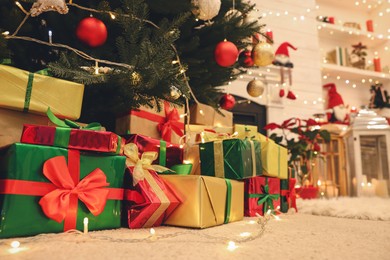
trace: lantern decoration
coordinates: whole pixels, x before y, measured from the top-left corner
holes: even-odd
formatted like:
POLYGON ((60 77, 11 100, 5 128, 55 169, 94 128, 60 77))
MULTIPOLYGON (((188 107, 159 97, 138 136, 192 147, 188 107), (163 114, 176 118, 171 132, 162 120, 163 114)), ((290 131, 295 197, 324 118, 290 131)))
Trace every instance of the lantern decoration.
POLYGON ((92 17, 88 17, 81 20, 76 29, 76 35, 79 40, 84 43, 90 47, 96 47, 100 46, 104 44, 107 38, 107 29, 104 23, 100 20, 96 18, 92 17))
POLYGON ((252 79, 247 85, 247 91, 250 96, 254 97, 258 97, 262 95, 264 91, 264 83, 261 81, 256 79, 252 79))
POLYGON ((196 17, 198 19, 206 21, 210 20, 216 16, 217 16, 220 10, 221 5, 221 1, 219 0, 192 0, 192 4, 194 7, 192 11, 192 12, 196 17))
POLYGON ((274 52, 272 47, 273 46, 268 43, 264 42, 259 42, 261 43, 256 44, 252 51, 252 57, 255 65, 260 66, 266 66, 271 65, 274 59, 274 52))
POLYGON ((234 97, 230 94, 224 94, 221 98, 219 103, 221 108, 227 110, 228 110, 232 109, 235 105, 236 102, 234 97))
POLYGON ((229 41, 225 40, 219 43, 218 43, 215 49, 214 53, 217 64, 223 67, 227 67, 231 66, 237 61, 239 53, 238 49, 235 44, 229 41))

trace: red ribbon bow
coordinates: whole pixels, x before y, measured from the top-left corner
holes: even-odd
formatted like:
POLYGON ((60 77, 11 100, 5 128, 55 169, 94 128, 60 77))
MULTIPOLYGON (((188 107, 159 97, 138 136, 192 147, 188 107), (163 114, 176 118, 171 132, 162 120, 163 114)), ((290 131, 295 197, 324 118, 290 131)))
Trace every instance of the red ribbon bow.
POLYGON ((172 129, 177 135, 181 136, 180 137, 184 135, 184 134, 180 128, 177 123, 179 122, 180 118, 180 116, 177 109, 173 108, 170 112, 169 109, 169 103, 165 101, 164 105, 165 117, 164 121, 159 123, 157 127, 158 127, 158 131, 160 132, 162 139, 168 142, 171 142, 172 129))
POLYGON ((43 173, 56 187, 56 189, 48 193, 41 198, 39 202, 46 216, 58 222, 62 222, 65 218, 64 230, 75 228, 77 213, 77 207, 78 199, 83 202, 94 216, 99 215, 104 209, 108 196, 109 190, 102 187, 110 186, 106 181, 106 175, 98 168, 94 170, 82 180, 75 184, 74 177, 72 180, 71 172, 68 167, 64 156, 58 156, 50 159, 45 162, 43 168, 43 173))
POLYGON ((289 208, 293 208, 298 212, 296 204, 296 196, 295 187, 296 179, 292 178, 290 178, 289 181, 289 188, 288 193, 287 191, 285 195, 286 197, 288 202, 289 208))

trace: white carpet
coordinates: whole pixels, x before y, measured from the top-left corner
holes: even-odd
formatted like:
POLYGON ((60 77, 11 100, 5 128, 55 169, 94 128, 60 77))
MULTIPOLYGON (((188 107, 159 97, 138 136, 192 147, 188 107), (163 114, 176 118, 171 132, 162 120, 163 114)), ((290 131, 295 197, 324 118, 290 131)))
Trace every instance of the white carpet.
POLYGON ((381 221, 389 218, 389 200, 373 198, 341 198, 337 200, 298 200, 299 213, 281 214, 279 220, 271 216, 268 221, 257 224, 257 218, 246 218, 241 221, 201 230, 163 226, 155 228, 154 238, 149 234, 149 229, 140 229, 132 230, 124 228, 113 230, 94 231, 87 234, 70 233, 46 234, 31 237, 12 239, 0 239, 0 259, 5 260, 24 259, 35 260, 47 259, 66 260, 82 260, 129 259, 133 260, 158 259, 202 259, 206 260, 211 259, 235 260, 240 259, 263 259, 282 260, 291 259, 310 260, 315 259, 350 260, 363 259, 388 260, 390 253, 390 221, 381 221), (19 240, 21 244, 18 250, 11 249, 10 245, 13 240, 19 240), (235 241, 235 247, 228 249, 228 241, 235 241), (314 211, 322 215, 338 216, 343 218, 312 215, 314 211))
POLYGON ((341 197, 337 199, 322 199, 306 200, 298 199, 297 202, 299 213, 334 217, 355 219, 374 220, 379 220, 390 221, 390 198, 368 197, 359 198, 353 197, 341 197))

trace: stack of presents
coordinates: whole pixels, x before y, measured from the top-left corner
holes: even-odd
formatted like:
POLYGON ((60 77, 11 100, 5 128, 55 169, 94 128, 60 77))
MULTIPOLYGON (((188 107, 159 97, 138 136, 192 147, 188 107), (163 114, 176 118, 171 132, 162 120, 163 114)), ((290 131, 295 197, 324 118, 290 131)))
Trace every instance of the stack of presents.
POLYGON ((207 105, 195 104, 187 111, 165 102, 160 112, 144 107, 117 118, 116 133, 107 131, 97 123, 86 124, 74 122, 79 118, 82 105, 84 85, 26 71, 0 64, 0 186, 0 238, 37 235, 43 233, 63 232, 74 229, 83 230, 84 219, 88 218, 88 230, 114 229, 122 227, 142 228, 166 225, 195 228, 204 228, 241 220, 246 216, 263 215, 270 210, 275 214, 286 212, 291 207, 295 207, 294 180, 288 174, 286 149, 276 144, 259 133, 257 127, 233 124, 232 113, 223 110, 217 111, 207 105), (181 114, 189 114, 189 122, 185 123, 181 114))

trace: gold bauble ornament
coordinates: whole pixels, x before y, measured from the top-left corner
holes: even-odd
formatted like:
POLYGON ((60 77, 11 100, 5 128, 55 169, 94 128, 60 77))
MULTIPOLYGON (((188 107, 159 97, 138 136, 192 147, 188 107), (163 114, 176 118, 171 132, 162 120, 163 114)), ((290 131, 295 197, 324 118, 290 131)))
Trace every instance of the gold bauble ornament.
POLYGON ((264 42, 259 42, 261 43, 256 44, 252 51, 252 57, 255 65, 260 66, 266 66, 271 65, 275 57, 274 52, 272 47, 273 46, 268 43, 264 42))
POLYGON ((135 85, 139 85, 141 83, 142 77, 138 72, 134 71, 133 71, 131 75, 131 84, 135 86, 135 85))
POLYGON ((264 91, 264 84, 263 82, 259 80, 253 79, 247 85, 247 91, 250 96, 254 97, 258 97, 262 95, 264 91))

